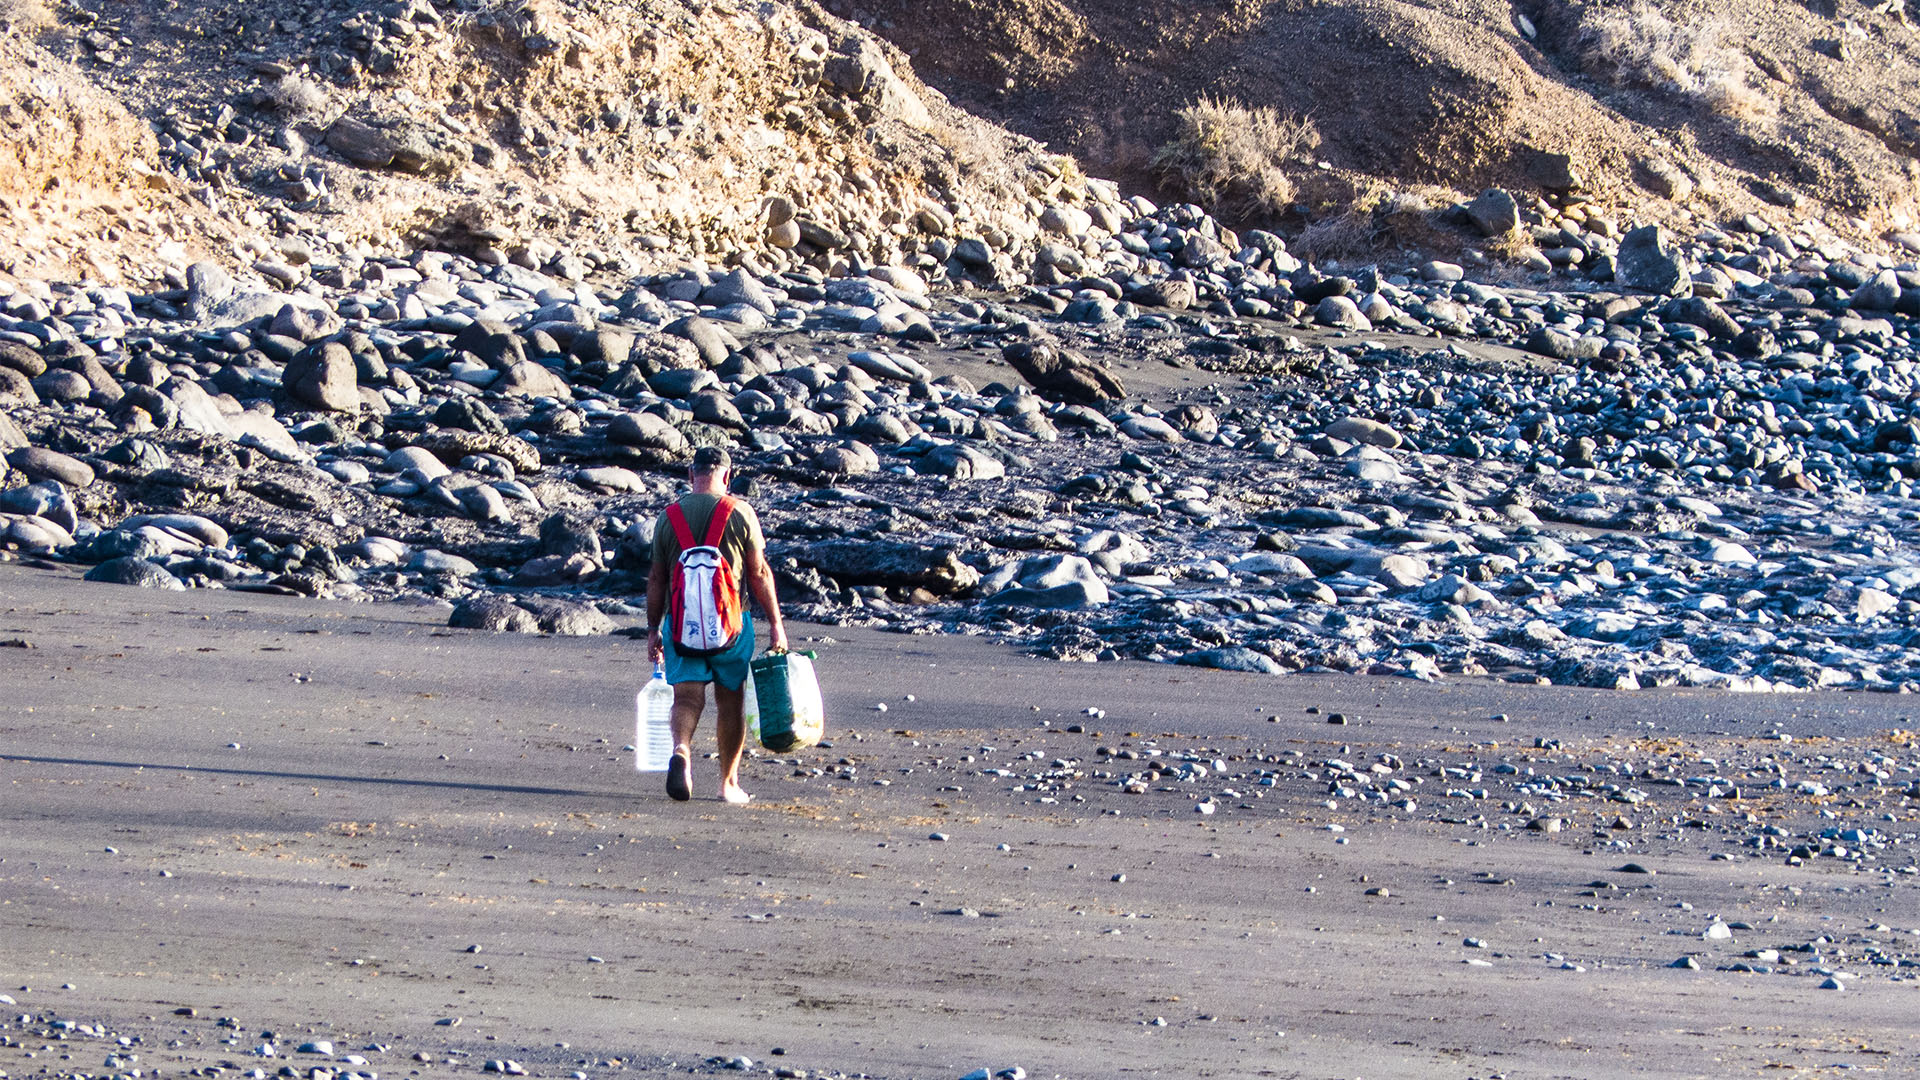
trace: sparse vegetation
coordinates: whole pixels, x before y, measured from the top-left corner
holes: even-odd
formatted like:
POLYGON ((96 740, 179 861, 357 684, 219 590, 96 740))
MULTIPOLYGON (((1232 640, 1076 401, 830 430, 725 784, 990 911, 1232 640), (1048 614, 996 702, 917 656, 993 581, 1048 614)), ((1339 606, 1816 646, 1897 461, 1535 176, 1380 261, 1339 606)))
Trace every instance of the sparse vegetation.
POLYGON ((270 110, 289 120, 308 117, 324 111, 329 103, 328 94, 322 86, 298 76, 287 75, 259 91, 257 97, 260 107, 270 110))
POLYGON ((1388 230, 1384 218, 1398 205, 1391 192, 1381 185, 1368 183, 1341 203, 1338 211, 1314 221, 1305 228, 1291 246, 1296 254, 1315 262, 1367 255, 1378 250, 1388 230))
POLYGON ((1320 145, 1320 134, 1310 118, 1285 115, 1273 107, 1250 108, 1222 99, 1203 97, 1175 112, 1179 128, 1175 138, 1159 148, 1152 164, 1165 183, 1212 211, 1236 219, 1266 218, 1284 214, 1294 199, 1295 186, 1287 170, 1303 163, 1303 157, 1320 145))
POLYGON ((1588 70, 1617 85, 1669 90, 1704 104, 1716 114, 1746 121, 1773 114, 1773 101, 1748 83, 1744 73, 1749 63, 1741 52, 1726 45, 1727 28, 1723 20, 1712 15, 1691 23, 1676 22, 1648 0, 1637 0, 1628 6, 1598 9, 1585 20, 1581 39, 1582 60, 1588 70))

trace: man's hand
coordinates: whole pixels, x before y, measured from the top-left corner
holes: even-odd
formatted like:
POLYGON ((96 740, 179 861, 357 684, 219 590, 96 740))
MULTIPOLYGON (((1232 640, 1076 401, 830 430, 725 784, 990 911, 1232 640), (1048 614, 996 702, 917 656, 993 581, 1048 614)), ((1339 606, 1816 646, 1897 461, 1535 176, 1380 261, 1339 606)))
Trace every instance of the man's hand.
POLYGON ((769 649, 771 651, 787 651, 789 647, 785 629, 783 623, 776 623, 771 627, 769 649))
POLYGON ((661 630, 656 626, 649 631, 647 646, 649 662, 657 665, 664 663, 664 648, 661 630))

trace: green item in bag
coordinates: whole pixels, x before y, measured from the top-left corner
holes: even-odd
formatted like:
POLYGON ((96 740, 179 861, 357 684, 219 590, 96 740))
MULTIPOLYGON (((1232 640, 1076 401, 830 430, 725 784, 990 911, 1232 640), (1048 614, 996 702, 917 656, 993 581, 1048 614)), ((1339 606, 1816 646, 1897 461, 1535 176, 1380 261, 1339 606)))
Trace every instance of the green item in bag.
POLYGON ((818 745, 824 734, 824 708, 814 666, 814 652, 768 652, 751 661, 745 704, 746 719, 751 730, 763 747, 772 752, 783 753, 818 745))

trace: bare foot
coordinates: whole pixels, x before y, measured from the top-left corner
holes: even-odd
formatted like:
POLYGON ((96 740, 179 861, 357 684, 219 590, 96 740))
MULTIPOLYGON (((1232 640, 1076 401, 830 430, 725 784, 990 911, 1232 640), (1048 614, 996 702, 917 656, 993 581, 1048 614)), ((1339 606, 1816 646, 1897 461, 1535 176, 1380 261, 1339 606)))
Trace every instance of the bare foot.
POLYGON ((735 782, 728 781, 723 783, 720 789, 720 799, 728 804, 743 805, 751 801, 752 796, 735 782))

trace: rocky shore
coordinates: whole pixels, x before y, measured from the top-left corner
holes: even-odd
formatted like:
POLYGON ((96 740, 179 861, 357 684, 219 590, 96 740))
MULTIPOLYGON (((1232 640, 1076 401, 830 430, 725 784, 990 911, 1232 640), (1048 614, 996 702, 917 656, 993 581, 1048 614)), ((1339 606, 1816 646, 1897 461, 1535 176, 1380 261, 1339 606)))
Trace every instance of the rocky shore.
MULTIPOLYGON (((1750 218, 1684 238, 1539 204, 1525 214, 1558 276, 1515 285, 1488 268, 1304 266, 1275 234, 1236 234, 1193 208, 1131 201, 1050 208, 1021 289, 956 287, 1010 275, 980 238, 941 240, 933 266, 715 267, 695 263, 608 287, 432 250, 326 268, 294 291, 197 263, 157 293, 54 284, 0 301, 0 438, 10 464, 0 501, 7 547, 21 556, 87 562, 96 581, 452 603, 454 625, 578 634, 611 632, 638 616, 650 523, 697 445, 733 447, 767 524, 784 602, 797 617, 914 632, 991 634, 1060 660, 1150 659, 1263 672, 1352 670, 1425 679, 1481 674, 1585 686, 1910 689, 1918 680, 1912 479, 1920 474, 1912 318, 1920 315, 1920 269, 1750 218)), ((1521 225, 1515 198, 1494 190, 1449 212, 1493 236, 1521 225)))

